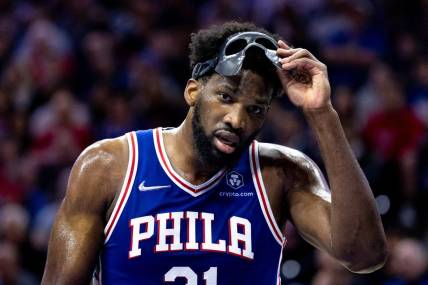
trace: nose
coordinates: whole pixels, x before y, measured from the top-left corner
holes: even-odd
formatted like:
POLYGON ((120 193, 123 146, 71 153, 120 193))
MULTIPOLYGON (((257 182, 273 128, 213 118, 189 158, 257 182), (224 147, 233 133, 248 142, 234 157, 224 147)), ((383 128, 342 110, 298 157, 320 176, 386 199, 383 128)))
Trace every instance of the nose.
POLYGON ((235 105, 231 106, 224 118, 225 123, 231 126, 233 129, 241 131, 245 128, 246 122, 246 116, 245 109, 244 107, 237 104, 233 104, 235 105))

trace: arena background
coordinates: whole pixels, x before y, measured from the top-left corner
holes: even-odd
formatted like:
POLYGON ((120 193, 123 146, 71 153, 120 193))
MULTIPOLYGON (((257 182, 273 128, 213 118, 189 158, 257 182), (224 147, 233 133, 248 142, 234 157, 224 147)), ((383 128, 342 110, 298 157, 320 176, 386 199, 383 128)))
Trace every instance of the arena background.
MULTIPOLYGON (((373 189, 387 234, 391 254, 387 265, 379 272, 368 275, 351 274, 311 247, 298 236, 292 226, 287 226, 288 243, 284 255, 282 275, 285 284, 343 285, 350 284, 428 284, 427 267, 427 247, 428 146, 427 137, 428 115, 428 0, 416 0, 218 0, 130 0, 122 1, 66 0, 36 1, 0 0, 0 284, 39 284, 42 276, 51 225, 64 193, 70 169, 78 154, 89 144, 100 139, 114 137, 131 130, 162 126, 177 126, 184 117, 187 108, 182 97, 183 88, 190 74, 187 53, 190 33, 212 24, 232 20, 248 20, 276 32, 294 46, 307 48, 328 65, 335 108, 339 113, 350 142, 373 189)), ((315 141, 300 113, 284 97, 273 104, 270 116, 260 139, 287 145, 302 150, 322 165, 315 141)))

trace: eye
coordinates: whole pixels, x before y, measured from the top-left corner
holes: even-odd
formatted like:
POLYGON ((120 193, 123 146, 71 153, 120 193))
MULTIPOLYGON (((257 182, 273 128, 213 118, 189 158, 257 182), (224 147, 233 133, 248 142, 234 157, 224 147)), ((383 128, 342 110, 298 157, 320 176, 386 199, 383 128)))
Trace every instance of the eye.
POLYGON ((258 116, 264 115, 266 110, 266 108, 259 106, 255 105, 253 106, 249 106, 248 108, 248 112, 251 114, 258 116))
POLYGON ((231 103, 233 100, 232 96, 226 93, 222 93, 224 92, 220 93, 219 92, 219 96, 221 100, 222 101, 227 103, 231 103))

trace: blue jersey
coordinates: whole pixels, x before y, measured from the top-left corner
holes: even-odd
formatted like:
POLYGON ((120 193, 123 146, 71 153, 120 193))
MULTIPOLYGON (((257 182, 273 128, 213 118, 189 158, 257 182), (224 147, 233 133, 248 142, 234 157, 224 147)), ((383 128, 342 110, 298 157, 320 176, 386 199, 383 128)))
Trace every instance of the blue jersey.
POLYGON ((258 154, 258 144, 255 140, 232 168, 222 169, 209 180, 199 185, 193 185, 176 173, 167 156, 162 135, 166 130, 159 128, 152 130, 133 132, 127 134, 129 149, 129 160, 126 174, 122 188, 113 211, 105 229, 105 244, 100 256, 98 278, 101 284, 145 284, 149 285, 170 284, 206 285, 247 284, 280 284, 279 270, 282 252, 285 239, 277 225, 269 205, 260 169, 258 154))

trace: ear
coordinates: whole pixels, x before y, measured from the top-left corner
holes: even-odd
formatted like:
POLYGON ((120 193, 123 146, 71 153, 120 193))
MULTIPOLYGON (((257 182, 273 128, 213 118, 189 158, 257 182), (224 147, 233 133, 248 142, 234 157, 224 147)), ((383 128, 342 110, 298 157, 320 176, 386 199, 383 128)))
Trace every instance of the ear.
POLYGON ((195 104, 199 95, 200 91, 202 88, 201 83, 196 80, 192 78, 188 80, 184 91, 184 96, 187 104, 191 107, 193 107, 195 104))

